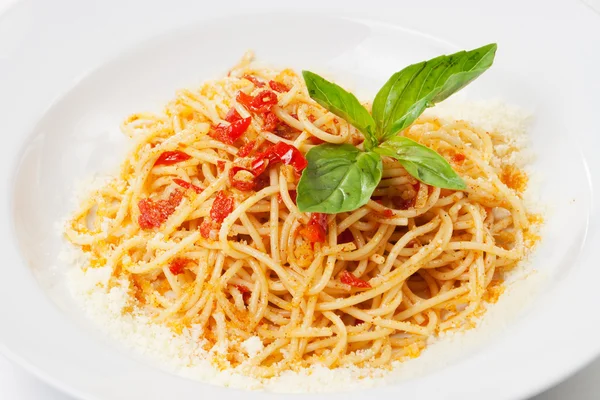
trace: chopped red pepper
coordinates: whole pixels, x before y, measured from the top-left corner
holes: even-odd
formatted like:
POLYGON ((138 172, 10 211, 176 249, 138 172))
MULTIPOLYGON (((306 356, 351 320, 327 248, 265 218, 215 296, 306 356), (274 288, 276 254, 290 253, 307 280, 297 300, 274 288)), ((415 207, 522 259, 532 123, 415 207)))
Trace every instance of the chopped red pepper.
POLYGON ((251 104, 253 100, 253 96, 249 95, 242 91, 239 91, 236 97, 236 100, 247 108, 249 109, 251 108, 251 104))
POLYGON ((236 284, 234 285, 242 294, 251 293, 250 289, 244 285, 236 284))
POLYGON ((257 185, 260 176, 270 164, 280 162, 293 167, 296 172, 301 172, 308 164, 305 158, 300 151, 293 146, 280 141, 263 152, 256 155, 253 159, 250 167, 235 165, 229 170, 229 178, 232 186, 243 191, 249 191, 255 189, 257 185), (252 175, 257 179, 252 179, 252 175))
POLYGON ((214 227, 216 230, 216 226, 212 226, 215 225, 211 222, 209 218, 205 218, 201 224, 199 228, 202 237, 209 239, 211 231, 212 231, 214 227))
POLYGON ((460 153, 456 153, 453 157, 453 161, 460 164, 461 163, 466 159, 466 156, 464 154, 460 153))
POLYGON ((268 155, 265 154, 266 152, 262 153, 261 153, 255 157, 252 163, 252 168, 251 170, 255 176, 258 176, 262 174, 266 169, 269 164, 269 159, 268 155))
POLYGON ((415 195, 411 198, 409 199, 405 199, 399 196, 394 196, 391 198, 392 202, 396 208, 403 210, 405 210, 414 207, 415 203, 417 199, 417 194, 420 188, 420 182, 418 182, 412 186, 415 191, 415 195))
POLYGON ((186 189, 191 189, 195 191, 196 193, 200 193, 204 190, 203 189, 189 182, 185 181, 181 179, 174 179, 173 182, 182 187, 186 189))
MULTIPOLYGON (((288 193, 293 203, 296 204, 296 200, 297 194, 295 190, 289 190, 288 193)), ((279 204, 283 204, 283 199, 281 195, 282 194, 278 194, 278 202, 279 204)))
POLYGON ((243 105, 251 111, 258 113, 264 113, 270 111, 273 106, 277 104, 277 95, 273 91, 267 90, 263 90, 255 96, 248 95, 244 92, 240 91, 236 97, 237 101, 243 105))
POLYGON ((296 204, 297 192, 294 190, 289 190, 288 192, 290 196, 290 197, 294 204, 296 204))
POLYGON ((340 273, 340 281, 345 284, 347 284, 353 287, 360 288, 371 288, 371 285, 367 282, 363 280, 358 278, 351 273, 346 270, 345 270, 340 273))
POLYGON ((285 139, 290 140, 294 140, 298 135, 301 131, 298 130, 290 126, 286 123, 280 120, 274 132, 277 135, 285 139))
POLYGON ((411 247, 415 248, 419 247, 420 243, 417 240, 413 239, 407 243, 406 247, 411 247))
POLYGON ((327 230, 327 214, 319 213, 312 213, 310 219, 308 223, 304 228, 300 229, 299 233, 311 243, 321 243, 325 242, 326 238, 327 230))
POLYGON ((251 168, 256 177, 266 170, 267 166, 271 163, 281 162, 286 165, 290 165, 294 168, 296 172, 300 172, 306 167, 308 163, 306 159, 298 149, 293 146, 283 142, 279 142, 256 156, 253 161, 251 168))
POLYGON ((394 216, 394 212, 391 209, 387 208, 385 209, 384 209, 382 213, 385 218, 390 218, 394 216))
POLYGON ((273 106, 277 104, 277 96, 274 92, 265 90, 266 91, 259 92, 254 98, 252 102, 252 109, 258 113, 262 113, 270 111, 273 106))
POLYGON ((170 264, 169 268, 170 272, 174 275, 176 275, 180 274, 184 272, 184 268, 191 260, 187 258, 174 258, 170 264))
POLYGON ((396 208, 401 210, 405 210, 409 209, 413 207, 416 201, 416 197, 414 197, 410 199, 403 199, 402 197, 398 196, 393 196, 391 200, 396 208))
POLYGON ((280 142, 270 148, 271 153, 277 156, 278 159, 284 164, 293 166, 296 171, 299 172, 303 170, 308 164, 307 160, 297 148, 291 145, 287 144, 283 142, 280 142))
POLYGON ((245 157, 247 156, 253 151, 256 144, 256 141, 250 141, 241 147, 238 151, 237 155, 240 157, 245 157))
POLYGON ((137 222, 142 229, 150 229, 159 227, 175 210, 180 203, 183 197, 183 193, 179 190, 174 190, 166 200, 159 200, 155 201, 149 198, 140 200, 138 204, 138 207, 140 211, 140 215, 137 222))
POLYGON ((239 290, 245 303, 247 303, 249 300, 251 296, 251 290, 244 285, 235 284, 234 286, 239 290))
POLYGON ((235 108, 236 107, 231 107, 225 117, 225 120, 231 123, 236 121, 242 119, 242 118, 239 114, 235 108))
POLYGON ((254 76, 246 74, 241 78, 243 78, 253 83, 255 86, 260 87, 264 87, 265 85, 265 83, 254 76))
POLYGON ((338 235, 337 239, 337 243, 340 244, 349 243, 354 241, 354 237, 350 230, 346 229, 338 235))
POLYGON ((264 130, 271 132, 275 131, 279 123, 279 118, 272 112, 268 112, 264 114, 264 130))
POLYGON ((234 205, 234 201, 233 197, 224 191, 221 191, 217 193, 210 211, 210 218, 205 218, 199 228, 200 232, 203 237, 208 239, 211 238, 211 233, 220 229, 222 221, 233 211, 234 205))
POLYGON ((210 211, 210 216, 213 221, 220 223, 233 211, 234 205, 234 200, 232 196, 228 194, 224 191, 217 192, 217 194, 210 211))
POLYGON ((234 165, 229 171, 229 179, 232 186, 237 189, 243 191, 250 191, 254 189, 255 185, 255 177, 253 172, 245 168, 238 166, 234 165))
POLYGON ((215 127, 213 131, 210 132, 210 136, 217 140, 227 144, 232 144, 243 135, 249 126, 251 122, 251 117, 246 117, 248 118, 239 119, 232 122, 227 126, 220 124, 215 127))
POLYGON ((315 136, 310 136, 309 140, 310 140, 312 144, 318 145, 323 143, 325 142, 321 139, 315 136))
POLYGON ((165 165, 169 166, 180 162, 185 161, 192 157, 186 153, 182 151, 177 150, 175 151, 167 151, 162 153, 157 160, 154 165, 165 165))
POLYGON ((269 87, 273 90, 277 92, 284 93, 282 92, 287 92, 291 89, 288 86, 280 82, 279 82, 271 80, 269 82, 269 87))
POLYGON ((409 209, 413 207, 416 201, 416 197, 414 197, 410 199, 403 199, 402 197, 398 196, 394 196, 391 198, 392 202, 396 208, 401 210, 405 210, 409 209))
POLYGON ((259 191, 270 185, 270 179, 268 175, 264 174, 259 176, 258 176, 255 181, 255 186, 254 191, 259 191))

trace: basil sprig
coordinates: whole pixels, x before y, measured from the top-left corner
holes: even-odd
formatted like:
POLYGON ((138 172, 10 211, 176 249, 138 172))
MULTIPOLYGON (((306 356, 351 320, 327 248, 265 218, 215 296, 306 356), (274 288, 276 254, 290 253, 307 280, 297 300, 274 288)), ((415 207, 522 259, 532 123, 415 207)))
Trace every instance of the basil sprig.
POLYGON ((357 128, 365 136, 367 150, 379 144, 375 138, 376 125, 374 120, 370 113, 363 107, 355 96, 334 83, 330 82, 318 75, 309 71, 303 71, 302 73, 307 86, 310 97, 318 103, 333 113, 357 128))
POLYGON ((480 48, 439 57, 409 66, 394 74, 376 95, 372 108, 372 115, 362 106, 353 94, 309 71, 302 71, 310 96, 321 105, 357 128, 365 137, 365 152, 349 144, 323 144, 312 148, 307 154, 308 166, 303 172, 297 188, 297 204, 301 212, 337 213, 354 210, 367 203, 382 177, 382 155, 396 158, 410 174, 423 183, 442 188, 457 190, 466 190, 466 184, 443 157, 433 150, 398 134, 416 120, 426 109, 443 100, 464 87, 488 69, 493 63, 497 45, 490 44, 480 48))
POLYGON ((457 175, 448 162, 435 151, 408 138, 401 136, 394 136, 373 150, 377 153, 397 159, 406 170, 413 176, 421 181, 437 187, 449 189, 467 189, 464 181, 457 175))
POLYGON ((372 113, 377 125, 377 138, 384 140, 395 135, 400 131, 406 128, 422 114, 426 108, 444 100, 464 87, 484 72, 493 64, 497 44, 490 44, 471 51, 463 51, 450 55, 437 57, 431 60, 411 65, 393 75, 377 94, 373 102, 372 113))
POLYGON ((361 151, 353 145, 347 144, 336 145, 332 144, 324 144, 311 149, 307 154, 308 167, 304 170, 297 189, 297 204, 302 206, 302 211, 309 212, 336 213, 340 212, 351 211, 365 204, 381 179, 383 169, 381 157, 377 153, 370 151, 361 151))

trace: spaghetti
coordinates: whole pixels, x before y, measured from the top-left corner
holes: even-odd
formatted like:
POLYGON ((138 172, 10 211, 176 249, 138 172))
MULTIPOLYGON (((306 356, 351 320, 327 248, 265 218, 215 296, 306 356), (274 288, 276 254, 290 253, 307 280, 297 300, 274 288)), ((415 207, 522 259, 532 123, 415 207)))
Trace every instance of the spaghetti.
POLYGON ((248 54, 224 79, 204 84, 199 90, 181 90, 161 114, 133 114, 121 126, 133 142, 133 148, 123 164, 120 175, 92 193, 83 202, 66 229, 67 238, 89 255, 91 268, 110 266, 114 281, 128 279, 132 306, 141 309, 176 330, 189 326, 200 328, 208 346, 222 349, 213 361, 223 368, 247 365, 246 373, 264 378, 319 363, 332 368, 347 365, 386 367, 396 360, 417 356, 431 334, 463 326, 484 310, 483 304, 500 292, 504 273, 518 264, 536 239, 530 232, 532 221, 520 198, 528 180, 524 173, 501 159, 496 146, 509 144, 503 134, 483 131, 464 121, 445 121, 423 116, 402 134, 441 153, 468 184, 466 191, 443 190, 420 183, 391 158, 385 158, 383 177, 369 202, 355 211, 332 215, 300 213, 294 199, 300 171, 305 167, 304 153, 319 142, 360 144, 364 139, 358 131, 310 99, 303 81, 289 68, 279 71, 254 67, 248 54), (256 336, 265 346, 255 354, 241 343, 256 336))

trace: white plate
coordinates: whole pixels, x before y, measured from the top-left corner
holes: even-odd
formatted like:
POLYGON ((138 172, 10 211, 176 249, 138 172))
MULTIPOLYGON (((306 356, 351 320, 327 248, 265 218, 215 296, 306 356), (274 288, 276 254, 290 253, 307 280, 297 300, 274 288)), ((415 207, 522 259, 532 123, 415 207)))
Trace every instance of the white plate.
POLYGON ((205 396, 260 398, 274 396, 262 393, 243 393, 187 380, 158 370, 105 339, 83 316, 66 291, 57 256, 61 239, 54 224, 69 211, 74 181, 118 163, 124 141, 117 129, 122 118, 130 112, 155 108, 169 99, 175 89, 221 75, 247 48, 255 49, 261 61, 329 72, 344 82, 353 82, 359 92, 370 93, 394 71, 412 62, 461 48, 471 48, 492 41, 499 43, 496 65, 465 93, 472 99, 499 97, 534 111, 533 148, 539 156, 535 166, 544 177, 539 194, 552 208, 547 217, 547 232, 537 254, 535 267, 551 276, 542 293, 509 327, 484 345, 448 366, 417 379, 349 394, 329 394, 310 398, 369 398, 388 395, 397 398, 494 399, 520 398, 533 394, 572 373, 600 353, 600 343, 597 339, 600 270, 593 249, 600 243, 598 207, 600 202, 591 189, 600 185, 600 134, 596 117, 599 108, 600 20, 582 2, 558 1, 544 3, 509 1, 492 4, 475 1, 434 1, 387 5, 362 1, 326 2, 233 1, 204 4, 194 1, 106 0, 102 2, 42 1, 21 2, 0 19, 0 113, 4 140, 0 149, 2 227, 2 282, 0 286, 0 342, 2 351, 51 384, 81 398, 124 399, 190 399, 205 396))

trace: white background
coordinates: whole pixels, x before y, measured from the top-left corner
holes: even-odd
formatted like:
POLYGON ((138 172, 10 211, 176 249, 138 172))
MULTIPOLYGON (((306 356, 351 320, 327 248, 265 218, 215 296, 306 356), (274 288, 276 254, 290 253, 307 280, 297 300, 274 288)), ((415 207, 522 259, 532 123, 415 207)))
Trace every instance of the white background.
MULTIPOLYGON (((0 399, 41 400, 70 400, 71 398, 50 387, 25 371, 20 367, 13 364, 0 355, 0 399)), ((600 399, 600 360, 598 360, 561 384, 533 398, 532 400, 557 400, 561 399, 582 400, 600 399)), ((600 0, 582 0, 590 5, 590 12, 600 12, 600 0)), ((16 0, 0 0, 0 14, 11 4, 16 0)))

